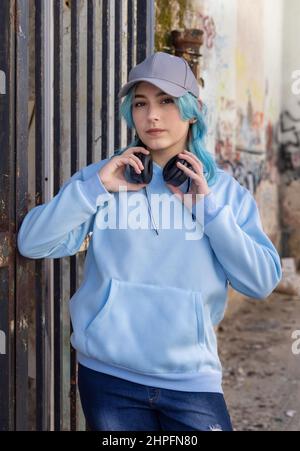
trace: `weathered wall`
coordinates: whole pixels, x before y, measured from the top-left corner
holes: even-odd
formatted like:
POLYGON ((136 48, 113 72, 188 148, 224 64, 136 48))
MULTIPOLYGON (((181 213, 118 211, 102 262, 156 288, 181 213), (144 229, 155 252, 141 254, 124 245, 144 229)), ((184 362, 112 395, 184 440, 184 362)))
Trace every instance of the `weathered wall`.
POLYGON ((254 194, 260 209, 264 229, 279 249, 280 247, 280 230, 278 188, 280 183, 277 168, 278 145, 275 138, 281 111, 282 51, 282 34, 283 0, 191 0, 186 3, 181 21, 175 16, 181 2, 170 1, 167 12, 163 0, 157 0, 158 37, 156 50, 161 50, 168 45, 167 32, 177 28, 198 28, 204 30, 205 38, 201 52, 203 56, 201 60, 201 73, 206 85, 201 90, 201 96, 208 108, 208 117, 209 133, 207 139, 207 149, 215 154, 218 162, 254 194))
POLYGON ((287 3, 288 7, 284 7, 283 62, 283 88, 282 108, 278 133, 278 141, 280 145, 280 165, 282 172, 281 195, 283 250, 283 256, 291 256, 296 258, 298 269, 300 269, 300 155, 300 72, 297 76, 298 82, 292 76, 294 72, 300 69, 299 34, 300 10, 300 4, 299 0, 289 0, 287 3))

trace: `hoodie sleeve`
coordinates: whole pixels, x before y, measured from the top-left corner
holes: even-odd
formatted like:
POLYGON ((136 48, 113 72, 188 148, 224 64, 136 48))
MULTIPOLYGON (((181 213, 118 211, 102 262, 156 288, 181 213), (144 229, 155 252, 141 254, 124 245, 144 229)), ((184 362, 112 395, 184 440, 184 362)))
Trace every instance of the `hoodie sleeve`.
POLYGON ((234 215, 230 205, 218 206, 213 192, 204 197, 204 232, 208 238, 216 256, 223 268, 229 282, 234 289, 250 297, 265 298, 272 292, 279 282, 282 276, 280 258, 276 249, 264 231, 255 199, 248 190, 244 189, 244 193, 238 213, 234 215))
POLYGON ((89 179, 83 180, 82 173, 82 169, 76 173, 64 184, 50 202, 35 207, 30 210, 24 218, 18 233, 17 242, 19 251, 23 256, 34 259, 45 258, 58 258, 73 255, 79 250, 86 236, 92 229, 94 216, 97 210, 98 204, 113 197, 113 195, 107 191, 96 171, 89 179))

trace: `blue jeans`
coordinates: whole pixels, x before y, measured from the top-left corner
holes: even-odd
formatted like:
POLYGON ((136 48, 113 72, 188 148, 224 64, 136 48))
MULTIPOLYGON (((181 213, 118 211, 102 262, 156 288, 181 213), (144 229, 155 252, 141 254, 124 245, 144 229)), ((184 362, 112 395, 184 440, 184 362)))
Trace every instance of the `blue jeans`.
POLYGON ((221 393, 195 392, 190 392, 159 388, 144 385, 92 370, 80 364, 78 364, 78 385, 83 411, 87 422, 91 430, 98 431, 210 431, 218 430, 232 431, 232 425, 224 398, 221 393))

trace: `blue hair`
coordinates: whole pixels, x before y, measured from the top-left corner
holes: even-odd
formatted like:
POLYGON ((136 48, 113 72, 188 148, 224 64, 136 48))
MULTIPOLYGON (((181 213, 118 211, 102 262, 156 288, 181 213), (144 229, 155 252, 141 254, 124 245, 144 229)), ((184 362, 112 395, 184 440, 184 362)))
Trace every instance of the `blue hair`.
MULTIPOLYGON (((205 150, 204 143, 204 138, 207 132, 204 116, 206 111, 203 107, 200 109, 198 100, 192 93, 187 93, 180 97, 172 97, 179 110, 182 120, 188 120, 194 118, 198 120, 190 126, 191 130, 191 135, 187 143, 187 150, 195 154, 202 163, 205 171, 204 175, 209 186, 213 185, 216 181, 217 177, 217 166, 212 154, 205 150)), ((134 90, 136 86, 134 85, 128 92, 123 101, 120 108, 121 117, 125 119, 127 125, 130 129, 134 129, 135 126, 132 115, 132 107, 134 90)), ((121 155, 126 150, 131 147, 135 147, 143 145, 140 139, 137 136, 129 145, 124 148, 119 149, 114 152, 114 155, 121 155)))

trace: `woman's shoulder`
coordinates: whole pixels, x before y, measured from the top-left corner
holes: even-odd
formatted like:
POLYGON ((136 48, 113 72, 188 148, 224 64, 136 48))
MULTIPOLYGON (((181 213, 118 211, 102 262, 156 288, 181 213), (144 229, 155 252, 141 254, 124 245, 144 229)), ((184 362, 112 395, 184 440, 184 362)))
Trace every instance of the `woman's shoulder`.
POLYGON ((217 176, 216 187, 221 187, 224 189, 236 192, 238 194, 242 195, 246 195, 251 192, 244 186, 229 172, 225 170, 220 167, 217 167, 217 176))
POLYGON ((102 166, 107 163, 110 158, 105 158, 105 159, 95 162, 81 168, 72 175, 68 182, 75 180, 80 180, 84 181, 88 179, 101 169, 102 166))
POLYGON ((222 206, 229 205, 232 209, 235 214, 237 214, 243 202, 246 200, 250 201, 253 197, 250 191, 244 186, 227 171, 221 168, 218 168, 217 173, 217 179, 215 184, 211 188, 214 193, 216 200, 217 204, 222 206))

